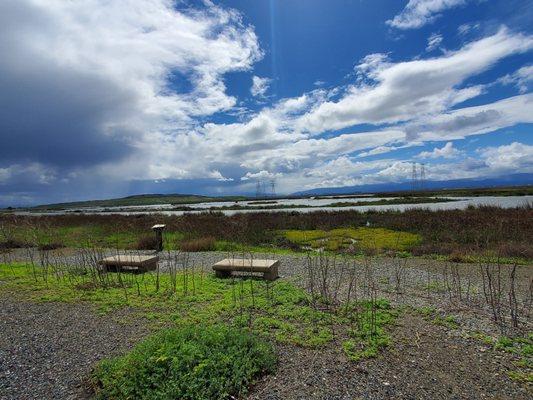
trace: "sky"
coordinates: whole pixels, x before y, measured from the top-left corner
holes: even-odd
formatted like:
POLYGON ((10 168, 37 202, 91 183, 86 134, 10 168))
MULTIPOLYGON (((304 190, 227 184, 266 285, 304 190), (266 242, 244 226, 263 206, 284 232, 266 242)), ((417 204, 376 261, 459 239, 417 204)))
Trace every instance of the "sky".
POLYGON ((413 164, 424 165, 427 180, 480 179, 533 172, 533 0, 258 0, 184 1, 157 0, 1 0, 0 9, 0 205, 23 205, 114 197, 142 193, 171 193, 224 194, 255 193, 257 181, 275 181, 278 195, 308 189, 409 181, 413 164))

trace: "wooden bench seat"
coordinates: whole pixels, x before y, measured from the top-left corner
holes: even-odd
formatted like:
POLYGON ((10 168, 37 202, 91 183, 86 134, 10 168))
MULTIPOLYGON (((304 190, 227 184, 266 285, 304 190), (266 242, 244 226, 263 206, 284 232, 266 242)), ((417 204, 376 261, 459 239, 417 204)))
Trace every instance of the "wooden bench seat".
POLYGON ((113 271, 122 270, 139 272, 143 272, 157 269, 158 256, 150 255, 116 255, 114 256, 107 257, 99 261, 99 264, 103 266, 106 271, 113 271))
POLYGON ((265 280, 274 280, 278 278, 278 272, 279 260, 253 259, 247 259, 233 258, 231 259, 225 259, 218 262, 212 266, 213 269, 217 277, 229 277, 235 271, 241 272, 262 273, 265 280))

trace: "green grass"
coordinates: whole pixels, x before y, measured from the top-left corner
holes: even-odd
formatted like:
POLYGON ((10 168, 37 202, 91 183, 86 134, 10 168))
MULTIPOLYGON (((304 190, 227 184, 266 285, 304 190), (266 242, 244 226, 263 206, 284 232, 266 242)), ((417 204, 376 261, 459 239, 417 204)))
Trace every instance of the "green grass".
POLYGON ((376 357, 379 351, 392 343, 392 339, 387 332, 386 327, 393 323, 397 316, 397 312, 391 309, 390 303, 385 300, 379 300, 373 305, 368 301, 359 303, 356 307, 358 307, 358 319, 351 330, 349 331, 350 339, 343 342, 343 348, 348 357, 353 360, 357 361, 362 359, 376 357))
POLYGON ((374 196, 378 197, 401 196, 420 196, 424 197, 431 196, 454 196, 461 197, 494 196, 516 196, 533 195, 533 185, 524 186, 508 186, 485 188, 475 188, 453 189, 428 190, 415 192, 411 191, 389 192, 374 193, 374 196))
POLYGON ((157 273, 137 274, 105 274, 99 277, 81 270, 65 273, 69 270, 33 268, 27 265, 17 264, 13 265, 0 265, 0 291, 6 291, 11 295, 20 295, 38 302, 87 302, 95 305, 100 313, 108 313, 113 310, 128 307, 137 317, 147 319, 152 326, 186 326, 192 324, 226 323, 238 327, 247 327, 260 336, 283 343, 307 347, 319 347, 332 343, 336 337, 340 339, 347 354, 354 359, 375 356, 378 350, 390 342, 385 329, 394 319, 396 313, 385 300, 378 300, 372 308, 372 303, 362 302, 332 309, 320 303, 320 299, 312 299, 306 291, 287 281, 281 280, 273 282, 251 279, 218 279, 197 269, 188 273, 162 274, 157 278, 157 273))
POLYGON ((340 228, 327 231, 319 230, 287 230, 282 232, 285 237, 290 241, 301 246, 308 246, 312 248, 323 248, 329 251, 337 251, 352 246, 357 249, 366 250, 387 250, 406 251, 410 249, 421 241, 421 237, 419 235, 407 232, 395 231, 383 228, 379 228, 359 227, 360 228, 340 228))
POLYGON ((533 333, 529 333, 528 337, 514 337, 512 338, 503 336, 494 342, 494 349, 513 354, 518 359, 514 364, 517 369, 518 370, 508 371, 508 376, 513 380, 520 382, 529 384, 533 383, 533 333))
MULTIPOLYGON (((197 269, 187 273, 177 272, 174 277, 168 273, 161 273, 158 279, 156 273, 137 274, 105 274, 99 277, 81 270, 70 273, 65 270, 35 268, 27 265, 17 264, 8 266, 0 264, 0 290, 21 295, 38 302, 87 302, 95 305, 100 313, 107 313, 116 309, 128 307, 140 318, 147 318, 154 326, 198 324, 222 322, 250 328, 258 334, 285 343, 308 347, 318 347, 332 342, 335 330, 341 337, 351 336, 353 324, 349 313, 328 310, 304 290, 287 281, 279 280, 273 283, 267 281, 251 279, 218 279, 197 269)), ((350 306, 359 308, 357 321, 367 321, 372 310, 364 303, 350 306)), ((380 305, 378 311, 393 315, 391 310, 380 305)), ((390 320, 386 318, 382 321, 384 326, 390 320)))
POLYGON ((130 352, 123 356, 100 362, 93 374, 93 383, 96 388, 96 399, 156 399, 160 400, 183 399, 193 400, 234 398, 245 394, 249 385, 259 376, 274 371, 276 361, 275 354, 270 343, 242 329, 221 325, 191 325, 180 328, 164 330, 141 342, 130 352))

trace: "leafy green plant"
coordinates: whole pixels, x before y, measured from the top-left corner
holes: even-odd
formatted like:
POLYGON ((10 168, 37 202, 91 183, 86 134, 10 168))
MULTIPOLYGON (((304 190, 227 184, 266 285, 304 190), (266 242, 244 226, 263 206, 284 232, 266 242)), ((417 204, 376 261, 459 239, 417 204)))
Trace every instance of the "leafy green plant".
POLYGON ((141 342, 128 354, 113 359, 101 361, 93 373, 93 382, 97 399, 170 399, 221 399, 244 394, 251 383, 259 376, 274 371, 276 359, 272 346, 266 341, 257 337, 245 330, 221 325, 190 325, 181 328, 164 330, 141 342))

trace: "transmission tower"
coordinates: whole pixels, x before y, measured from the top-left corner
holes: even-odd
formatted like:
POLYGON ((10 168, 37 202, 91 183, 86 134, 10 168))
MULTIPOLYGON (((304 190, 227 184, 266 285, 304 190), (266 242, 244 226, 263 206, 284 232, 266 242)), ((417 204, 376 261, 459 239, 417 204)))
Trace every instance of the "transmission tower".
POLYGON ((256 183, 256 198, 260 198, 262 193, 262 186, 261 181, 258 180, 256 183))
POLYGON ((417 167, 416 163, 414 163, 412 164, 412 168, 411 185, 412 191, 416 191, 418 186, 418 178, 417 167))
POLYGON ((275 197, 276 196, 275 183, 276 185, 275 180, 275 179, 271 179, 270 181, 271 197, 275 197))
POLYGON ((425 165, 426 164, 422 163, 420 169, 420 174, 419 178, 420 182, 420 189, 423 190, 425 189, 425 184, 426 176, 425 165))

